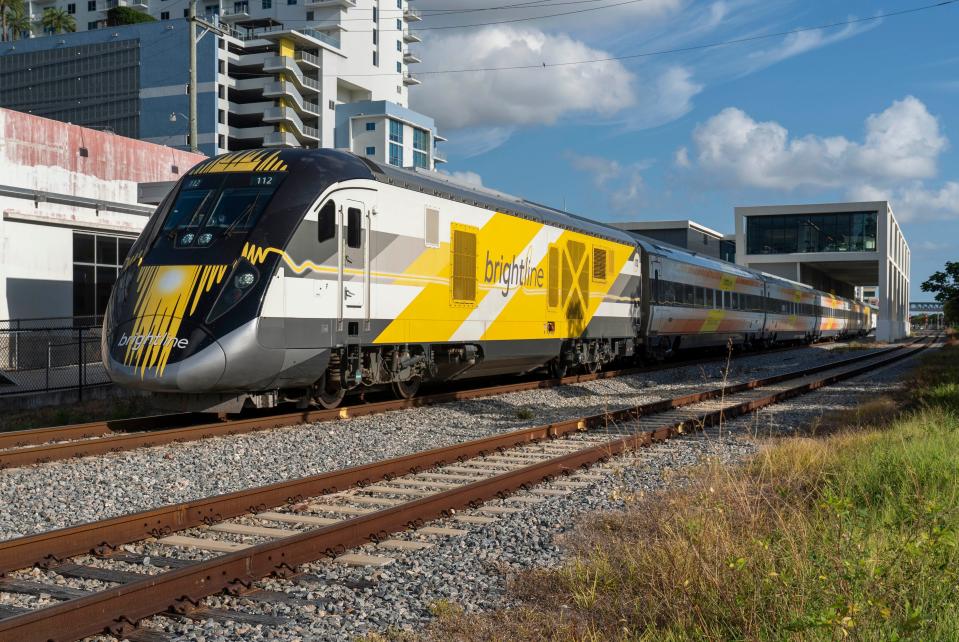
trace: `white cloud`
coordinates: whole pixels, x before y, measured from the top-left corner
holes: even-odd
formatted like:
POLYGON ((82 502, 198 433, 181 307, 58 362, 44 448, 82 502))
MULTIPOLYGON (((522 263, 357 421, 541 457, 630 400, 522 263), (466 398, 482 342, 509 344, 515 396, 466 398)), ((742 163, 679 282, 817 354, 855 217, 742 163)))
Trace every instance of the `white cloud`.
POLYGON ((858 185, 846 192, 849 198, 862 201, 889 200, 899 222, 914 221, 959 220, 959 182, 949 180, 938 187, 928 187, 921 181, 914 181, 898 187, 884 188, 868 184, 858 185))
POLYGON ((691 164, 688 153, 688 149, 684 146, 676 150, 674 157, 674 162, 676 166, 683 168, 689 168, 691 164))
POLYGON ((642 172, 649 167, 649 163, 641 162, 624 165, 614 160, 601 157, 575 154, 570 152, 565 155, 572 166, 591 175, 593 183, 598 190, 606 194, 612 211, 619 214, 628 214, 634 212, 642 204, 645 186, 642 172))
POLYGON ((843 29, 836 31, 817 29, 788 34, 777 46, 757 50, 750 53, 744 58, 745 68, 745 73, 751 73, 796 56, 827 46, 837 43, 870 30, 880 25, 882 21, 874 21, 870 23, 846 25, 843 29))
POLYGON ((645 128, 654 127, 678 119, 693 109, 692 98, 702 91, 703 86, 693 80, 691 71, 683 67, 673 66, 657 72, 658 74, 647 80, 643 76, 636 106, 628 112, 624 122, 631 128, 645 128))
MULTIPOLYGON (((609 116, 634 103, 634 76, 619 63, 613 62, 524 70, 425 75, 423 84, 411 92, 411 107, 436 118, 440 127, 448 130, 474 126, 503 126, 552 124, 562 117, 577 113, 590 113, 609 116)), ((590 47, 564 34, 548 34, 537 29, 496 26, 483 28, 464 34, 431 37, 421 48, 423 58, 434 62, 435 68, 449 69, 499 67, 506 65, 528 65, 607 57, 608 53, 590 47)))
POLYGON ((480 174, 472 171, 458 171, 448 172, 444 170, 438 170, 440 174, 444 174, 450 177, 456 181, 464 184, 479 187, 483 186, 482 178, 480 174))
POLYGON ((854 142, 842 136, 824 137, 813 135, 792 138, 786 128, 774 121, 758 122, 740 109, 727 108, 697 127, 692 134, 696 152, 693 166, 719 184, 791 190, 802 186, 840 187, 883 179, 894 181, 928 178, 935 174, 938 157, 946 149, 948 142, 940 133, 938 121, 916 97, 908 96, 866 120, 864 142, 854 142))

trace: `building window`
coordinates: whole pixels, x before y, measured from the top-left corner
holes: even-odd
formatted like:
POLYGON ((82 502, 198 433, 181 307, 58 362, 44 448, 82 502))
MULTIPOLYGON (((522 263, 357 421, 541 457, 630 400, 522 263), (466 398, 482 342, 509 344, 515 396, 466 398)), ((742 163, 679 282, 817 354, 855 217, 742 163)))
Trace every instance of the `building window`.
POLYGON ((396 46, 398 52, 402 52, 402 41, 397 39, 396 46))
POLYGON ((161 12, 161 20, 168 20, 170 19, 170 15, 169 11, 163 11, 165 12, 161 12))
POLYGON ((428 131, 414 127, 413 132, 413 146, 414 150, 429 151, 429 135, 428 131))
POLYGON ((414 167, 425 169, 429 169, 429 159, 427 153, 414 150, 413 155, 413 161, 414 167))
POLYGON ((389 152, 389 163, 396 166, 402 167, 403 163, 403 150, 401 146, 391 142, 389 152))
POLYGON ((295 5, 297 4, 297 0, 287 0, 287 5, 295 5))
POLYGON ((402 73, 402 63, 398 61, 396 64, 396 69, 397 73, 402 73))
POLYGON ((223 85, 218 85, 218 98, 223 99, 225 99, 225 86, 223 85))
POLYGON ((88 0, 88 11, 96 11, 96 0, 88 0))
POLYGON ((218 147, 223 150, 226 151, 226 140, 225 135, 221 134, 219 135, 218 136, 218 147))
POLYGON ((314 21, 314 15, 315 15, 313 11, 308 11, 306 14, 306 19, 309 23, 310 22, 314 21))
POLYGON ((217 5, 207 5, 205 8, 205 15, 211 16, 214 15, 219 15, 220 7, 217 3, 217 5))
POLYGON ((397 0, 397 7, 398 9, 402 9, 402 0, 397 0))
POLYGON ((67 5, 67 13, 72 15, 77 13, 76 12, 76 5, 75 3, 71 3, 67 5))
POLYGON ((183 17, 188 17, 189 15, 189 8, 183 10, 183 17))
POLYGON ((403 144, 403 123, 396 120, 390 119, 390 128, 389 141, 403 144))
POLYGON ((95 21, 92 21, 87 23, 87 30, 96 30, 97 28, 97 24, 99 24, 95 21))
POLYGON ((374 22, 378 22, 378 8, 375 4, 372 8, 372 19, 374 22))
POLYGON ((261 0, 261 8, 264 10, 268 10, 272 8, 272 0, 261 0))
POLYGON ((105 312, 112 287, 116 280, 118 271, 134 242, 135 238, 119 237, 110 235, 74 232, 73 241, 73 313, 75 317, 90 317, 101 315, 105 312))
POLYGON ((374 28, 372 31, 373 40, 373 44, 376 45, 378 44, 378 30, 374 28))
POLYGON ((367 122, 365 125, 365 130, 368 131, 375 131, 376 127, 376 123, 374 122, 367 122))
POLYGON ((374 50, 373 53, 373 65, 375 66, 379 66, 379 63, 378 52, 374 50))
POLYGON ((374 156, 375 154, 375 146, 367 146, 365 150, 366 155, 369 156, 374 156))
POLYGON ((876 212, 848 212, 844 213, 805 215, 801 214, 778 216, 749 216, 746 222, 747 254, 773 254, 827 252, 875 252, 877 239, 876 212))
POLYGON ((402 21, 401 19, 397 19, 396 21, 396 25, 397 31, 402 31, 403 29, 402 21))

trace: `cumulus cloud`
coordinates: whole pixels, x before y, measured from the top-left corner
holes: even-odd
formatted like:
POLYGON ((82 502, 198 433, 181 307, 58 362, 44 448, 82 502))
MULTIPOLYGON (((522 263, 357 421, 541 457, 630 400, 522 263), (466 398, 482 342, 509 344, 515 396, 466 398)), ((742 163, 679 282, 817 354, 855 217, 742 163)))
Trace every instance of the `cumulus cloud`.
POLYGON ((905 185, 889 188, 884 188, 868 184, 857 185, 848 191, 847 195, 850 199, 867 201, 882 200, 890 200, 896 216, 900 222, 913 221, 959 220, 959 182, 949 180, 938 187, 927 187, 923 181, 914 181, 905 185))
POLYGON ((940 132, 938 120, 918 98, 910 96, 894 103, 883 112, 869 116, 865 124, 865 136, 861 143, 842 136, 824 137, 815 135, 792 137, 785 127, 774 121, 758 122, 738 108, 727 108, 694 129, 695 161, 689 164, 720 184, 791 190, 802 186, 839 187, 879 180, 900 181, 928 178, 935 174, 938 157, 946 149, 948 142, 940 132))
MULTIPOLYGON (((601 63, 509 71, 484 71, 424 76, 424 84, 411 92, 411 107, 435 117, 442 128, 455 129, 467 127, 553 124, 563 116, 578 113, 592 113, 609 116, 634 103, 634 76, 617 61, 601 63)), ((423 58, 435 62, 438 67, 450 69, 500 67, 506 65, 529 65, 608 57, 608 53, 593 48, 564 34, 549 34, 537 29, 497 25, 462 34, 432 37, 422 47, 423 58)))
POLYGON ((650 165, 643 162, 624 165, 615 160, 594 156, 567 153, 566 156, 573 167, 591 175, 594 186, 607 196, 611 210, 618 214, 629 214, 635 212, 642 202, 645 188, 645 184, 642 173, 650 165))

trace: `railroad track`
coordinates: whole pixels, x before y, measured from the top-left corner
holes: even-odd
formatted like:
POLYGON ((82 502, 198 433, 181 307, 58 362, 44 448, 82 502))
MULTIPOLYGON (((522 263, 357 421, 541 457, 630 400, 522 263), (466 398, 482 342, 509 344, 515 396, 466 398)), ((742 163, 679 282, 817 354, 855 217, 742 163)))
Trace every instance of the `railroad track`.
POLYGON ((516 431, 361 466, 11 540, 0 543, 0 593, 51 596, 64 601, 34 611, 0 606, 0 641, 71 640, 105 632, 141 640, 165 639, 163 635, 134 627, 141 619, 160 614, 269 623, 272 617, 202 608, 201 599, 224 591, 263 602, 297 599, 253 588, 253 582, 270 575, 297 577, 297 566, 327 557, 343 563, 384 564, 389 557, 343 554, 350 549, 374 541, 378 553, 394 554, 431 545, 420 537, 458 535, 458 529, 419 528, 427 521, 454 514, 464 527, 482 528, 499 514, 517 509, 482 506, 491 499, 513 496, 518 501, 536 501, 516 491, 569 474, 540 494, 557 494, 588 485, 589 475, 579 470, 613 456, 732 418, 911 356, 929 345, 914 342, 837 362, 630 408, 516 431), (102 581, 112 585, 94 593, 19 578, 15 571, 39 564, 58 576, 102 581), (120 561, 142 571, 114 570, 76 557, 90 555, 98 562, 120 561), (119 548, 134 541, 150 547, 150 560, 119 548), (412 529, 419 535, 415 540, 398 534, 412 529), (200 551, 206 559, 192 560, 200 551), (156 574, 144 574, 148 565, 156 574))
MULTIPOLYGON (((573 375, 558 379, 534 379, 507 384, 448 391, 402 400, 393 399, 368 403, 362 402, 330 410, 310 409, 284 413, 256 414, 251 417, 230 419, 221 416, 212 422, 210 414, 182 413, 112 420, 0 433, 0 469, 30 465, 175 443, 180 443, 215 437, 236 435, 297 425, 372 415, 392 411, 592 381, 677 367, 696 360, 683 360, 652 366, 621 369, 590 374, 573 375)), ((767 350, 763 354, 794 350, 797 346, 786 346, 767 350)))

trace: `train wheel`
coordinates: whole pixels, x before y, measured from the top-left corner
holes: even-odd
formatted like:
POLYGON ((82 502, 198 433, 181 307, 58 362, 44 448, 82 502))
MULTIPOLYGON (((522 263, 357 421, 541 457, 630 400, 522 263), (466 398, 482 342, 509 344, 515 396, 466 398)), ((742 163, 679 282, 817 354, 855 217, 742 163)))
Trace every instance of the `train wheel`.
POLYGON ((401 399, 410 399, 416 395, 419 389, 421 382, 421 377, 414 377, 406 381, 396 381, 391 384, 395 395, 401 399))
POLYGON ((334 390, 330 390, 327 385, 327 378, 325 373, 323 377, 316 385, 314 394, 314 398, 319 405, 326 409, 332 409, 338 407, 344 399, 346 390, 341 387, 334 390))
POLYGON ((566 362, 561 362, 559 358, 556 358, 549 362, 548 367, 549 375, 553 378, 560 379, 566 376, 568 369, 566 362))

